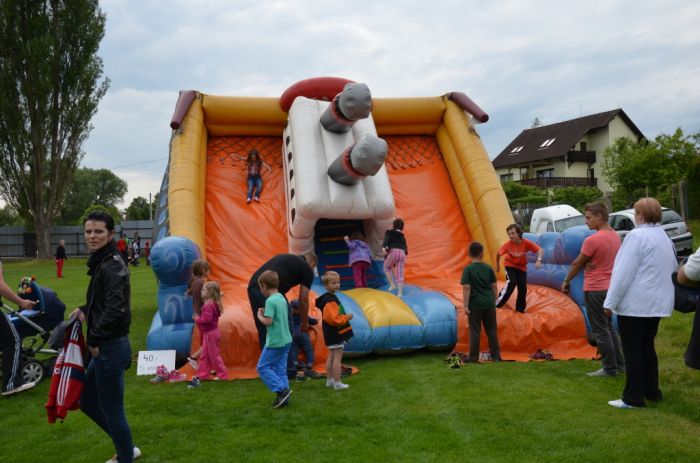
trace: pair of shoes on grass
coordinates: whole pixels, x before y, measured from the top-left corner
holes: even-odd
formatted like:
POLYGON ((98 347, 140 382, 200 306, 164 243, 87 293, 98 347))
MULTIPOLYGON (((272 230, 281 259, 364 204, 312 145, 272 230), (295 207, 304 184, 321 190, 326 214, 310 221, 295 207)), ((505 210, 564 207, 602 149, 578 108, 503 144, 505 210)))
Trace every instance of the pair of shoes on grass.
POLYGON ((150 380, 151 384, 157 384, 161 383, 166 382, 170 379, 170 374, 165 366, 166 365, 161 365, 157 367, 156 372, 156 376, 150 380))
POLYGON ((617 372, 613 373, 607 371, 603 368, 601 368, 597 370, 592 372, 587 373, 587 376, 592 377, 613 377, 617 376, 617 372))
MULTIPOLYGON (((139 448, 135 446, 133 448, 133 458, 134 460, 139 458, 143 455, 142 454, 139 448)), ((117 455, 114 455, 113 457, 109 459, 106 463, 118 463, 119 459, 118 461, 117 455)))
POLYGON ((332 388, 335 390, 343 390, 349 388, 349 385, 341 382, 342 381, 336 381, 329 379, 327 379, 326 383, 326 387, 332 388))
POLYGON ((169 374, 168 382, 171 383, 183 382, 187 380, 187 376, 183 373, 181 373, 176 370, 172 370, 169 374))
POLYGON ((315 379, 319 379, 324 377, 326 376, 312 369, 305 369, 304 372, 304 376, 310 378, 315 379))
POLYGON ((190 382, 188 382, 188 389, 192 389, 201 387, 201 383, 198 377, 194 376, 190 382))
POLYGON ((9 390, 6 390, 1 393, 0 394, 3 396, 8 396, 25 391, 32 388, 36 386, 36 382, 28 382, 9 390))
POLYGON ((292 392, 289 388, 285 388, 285 389, 277 393, 277 397, 273 403, 273 408, 277 409, 288 404, 289 399, 292 392))

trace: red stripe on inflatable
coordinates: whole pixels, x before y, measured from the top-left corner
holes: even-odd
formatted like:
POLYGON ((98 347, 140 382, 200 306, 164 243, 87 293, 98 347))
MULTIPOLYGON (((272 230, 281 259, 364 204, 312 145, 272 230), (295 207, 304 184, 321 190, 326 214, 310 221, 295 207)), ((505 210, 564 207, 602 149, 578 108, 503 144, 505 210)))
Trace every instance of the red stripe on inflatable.
POLYGON ((180 92, 174 113, 170 123, 170 127, 174 130, 178 130, 179 129, 186 114, 189 108, 196 97, 196 91, 192 90, 184 91, 180 91, 180 92))
POLYGON ((350 154, 355 145, 353 144, 343 152, 342 157, 342 164, 344 171, 353 177, 358 178, 363 178, 367 176, 355 170, 352 166, 350 162, 350 154))
POLYGON ((453 101, 464 110, 471 114, 472 116, 480 122, 483 123, 487 122, 489 118, 488 114, 483 111, 478 105, 465 94, 461 92, 451 92, 448 97, 452 101, 453 101))
POLYGON ((341 92, 347 83, 354 83, 354 81, 337 77, 317 77, 300 81, 294 84, 284 91, 280 98, 280 107, 284 112, 288 112, 293 102, 297 97, 302 96, 313 99, 331 101, 335 96, 341 92))

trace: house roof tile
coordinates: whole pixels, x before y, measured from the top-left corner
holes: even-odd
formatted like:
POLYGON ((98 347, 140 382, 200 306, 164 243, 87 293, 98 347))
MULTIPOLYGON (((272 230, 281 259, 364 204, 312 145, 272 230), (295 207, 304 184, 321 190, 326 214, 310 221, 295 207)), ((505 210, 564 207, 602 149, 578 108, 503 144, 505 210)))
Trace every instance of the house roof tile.
POLYGON ((612 110, 549 125, 523 130, 493 161, 493 167, 498 168, 526 164, 564 156, 585 134, 607 126, 613 118, 619 115, 639 139, 645 138, 642 133, 621 108, 612 110))

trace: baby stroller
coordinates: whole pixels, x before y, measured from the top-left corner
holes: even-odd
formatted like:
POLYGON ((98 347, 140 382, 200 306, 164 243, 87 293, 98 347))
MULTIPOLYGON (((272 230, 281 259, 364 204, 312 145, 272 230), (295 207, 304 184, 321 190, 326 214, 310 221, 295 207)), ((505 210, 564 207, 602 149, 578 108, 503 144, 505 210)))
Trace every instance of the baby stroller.
MULTIPOLYGON (((39 382, 47 375, 51 375, 55 361, 63 344, 63 335, 57 336, 52 336, 52 330, 63 321, 66 307, 53 290, 40 287, 34 278, 25 277, 19 282, 18 295, 22 298, 38 302, 33 309, 17 311, 3 304, 3 308, 9 313, 10 319, 22 340, 22 357, 23 363, 22 376, 26 382, 39 382)), ((0 316, 5 316, 4 312, 0 316)))

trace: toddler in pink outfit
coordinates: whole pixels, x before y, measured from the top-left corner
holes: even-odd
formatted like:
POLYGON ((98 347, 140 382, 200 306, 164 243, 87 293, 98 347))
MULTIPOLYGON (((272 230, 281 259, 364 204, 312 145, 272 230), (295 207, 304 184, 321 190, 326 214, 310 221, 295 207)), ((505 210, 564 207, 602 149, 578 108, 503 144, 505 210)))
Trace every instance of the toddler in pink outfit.
POLYGON ((219 284, 213 281, 209 281, 204 284, 202 288, 202 297, 204 304, 201 310, 201 314, 192 316, 196 323, 202 336, 201 354, 198 361, 198 366, 196 376, 200 379, 209 379, 211 372, 215 371, 216 375, 214 379, 227 379, 228 375, 226 367, 221 356, 219 347, 221 336, 218 326, 218 321, 223 309, 221 301, 221 293, 219 284))

